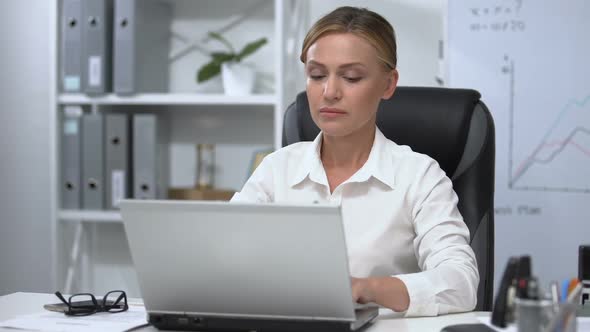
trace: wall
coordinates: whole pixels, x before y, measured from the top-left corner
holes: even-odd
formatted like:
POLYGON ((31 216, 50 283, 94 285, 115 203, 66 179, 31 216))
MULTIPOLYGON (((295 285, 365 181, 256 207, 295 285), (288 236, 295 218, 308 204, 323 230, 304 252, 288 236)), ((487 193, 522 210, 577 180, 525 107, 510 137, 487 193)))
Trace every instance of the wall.
POLYGON ((0 1, 0 42, 2 49, 0 64, 0 247, 0 295, 18 291, 48 292, 52 290, 52 270, 50 165, 50 139, 52 125, 50 116, 52 69, 50 50, 51 39, 49 34, 54 2, 45 0, 0 1))
POLYGON ((344 5, 365 7, 382 15, 392 24, 396 33, 398 52, 398 70, 400 74, 399 85, 410 86, 414 85, 427 86, 436 86, 435 76, 438 72, 438 43, 443 37, 443 8, 447 2, 443 0, 349 0, 344 1, 330 0, 324 1, 310 1, 310 14, 312 22, 337 7, 344 5))

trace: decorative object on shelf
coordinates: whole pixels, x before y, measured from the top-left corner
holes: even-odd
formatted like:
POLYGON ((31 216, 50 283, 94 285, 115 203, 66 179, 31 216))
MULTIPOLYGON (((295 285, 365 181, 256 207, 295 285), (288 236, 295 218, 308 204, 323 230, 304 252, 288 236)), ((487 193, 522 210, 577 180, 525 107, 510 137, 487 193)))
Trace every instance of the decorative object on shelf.
POLYGON ((220 34, 215 32, 209 32, 209 37, 219 41, 227 47, 228 52, 215 52, 211 53, 212 60, 200 68, 197 74, 197 82, 201 83, 217 76, 221 71, 224 90, 227 95, 244 95, 251 94, 254 88, 255 74, 255 67, 241 62, 244 58, 252 54, 268 42, 266 38, 261 38, 245 45, 240 52, 236 52, 231 43, 220 34))
POLYGON ((170 188, 168 191, 168 199, 185 200, 208 200, 227 201, 231 199, 235 192, 236 191, 214 188, 215 150, 215 145, 211 144, 197 144, 197 167, 196 182, 194 187, 184 187, 170 188))
POLYGON ((198 189, 209 189, 213 188, 215 168, 215 146, 212 144, 197 144, 197 164, 196 187, 198 189))
POLYGON ((226 95, 237 96, 242 96, 251 94, 253 92, 256 75, 255 68, 251 65, 235 62, 226 62, 221 65, 222 81, 224 91, 226 95))
POLYGON ((208 189, 186 188, 170 188, 168 191, 168 198, 175 200, 204 200, 225 201, 229 201, 235 193, 235 191, 218 189, 208 189))
POLYGON ((265 150, 261 151, 258 151, 254 153, 251 164, 249 176, 251 176, 255 170, 266 156, 273 152, 273 150, 265 150))

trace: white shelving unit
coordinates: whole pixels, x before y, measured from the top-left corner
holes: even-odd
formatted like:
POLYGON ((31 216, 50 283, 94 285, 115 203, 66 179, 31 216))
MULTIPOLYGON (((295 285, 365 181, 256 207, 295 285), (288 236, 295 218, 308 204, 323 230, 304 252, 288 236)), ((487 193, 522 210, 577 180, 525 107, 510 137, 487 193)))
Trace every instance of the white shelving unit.
POLYGON ((60 210, 58 217, 61 221, 68 222, 94 222, 101 223, 105 222, 112 223, 121 223, 122 221, 120 212, 114 211, 87 210, 86 210, 60 210))
MULTIPOLYGON (((97 112, 109 111, 114 108, 127 112, 136 112, 138 107, 156 107, 158 112, 166 112, 171 109, 170 117, 178 116, 178 108, 184 116, 199 116, 200 112, 205 112, 208 117, 219 117, 219 121, 232 121, 238 114, 243 117, 243 112, 258 111, 256 116, 271 117, 262 123, 272 123, 273 129, 266 132, 272 133, 264 139, 275 149, 281 147, 283 113, 287 105, 293 100, 296 93, 292 79, 297 75, 291 74, 286 75, 286 65, 285 60, 289 55, 287 33, 295 25, 294 20, 298 20, 293 11, 302 5, 293 0, 223 0, 220 6, 218 0, 162 0, 174 6, 182 6, 182 9, 176 10, 172 25, 177 28, 198 25, 203 16, 191 19, 189 10, 203 10, 215 3, 215 15, 210 15, 215 19, 225 20, 219 12, 221 8, 229 11, 230 26, 247 22, 248 18, 237 17, 235 6, 226 6, 230 3, 240 6, 263 6, 272 6, 271 17, 257 17, 256 19, 270 19, 274 28, 273 32, 265 31, 269 40, 266 60, 262 65, 273 64, 263 69, 272 74, 273 90, 245 96, 228 96, 221 92, 213 93, 179 91, 175 92, 174 72, 194 71, 197 65, 193 62, 189 68, 177 68, 189 65, 174 59, 175 68, 171 68, 171 93, 153 93, 124 96, 109 94, 98 96, 91 96, 84 94, 65 94, 59 92, 60 48, 60 0, 54 0, 56 8, 55 15, 55 28, 50 39, 55 41, 54 55, 55 65, 55 104, 53 108, 55 130, 53 134, 52 154, 54 158, 52 171, 55 197, 53 210, 54 220, 53 234, 54 242, 54 280, 55 288, 66 292, 77 291, 81 288, 85 291, 98 291, 91 282, 96 278, 86 275, 92 273, 91 247, 94 235, 88 234, 102 225, 122 225, 121 214, 117 211, 64 210, 60 208, 59 189, 60 184, 59 135, 58 126, 61 112, 66 105, 82 105, 86 111, 97 112), (74 226, 75 230, 64 231, 74 226)), ((208 20, 203 24, 212 26, 216 23, 208 20)), ((306 14, 300 8, 297 15, 306 14)))
POLYGON ((119 96, 115 94, 110 94, 96 97, 92 97, 82 94, 61 94, 58 98, 58 102, 63 105, 77 104, 90 105, 188 105, 228 105, 232 106, 249 105, 273 106, 278 105, 277 95, 273 94, 257 94, 245 96, 229 96, 222 94, 201 94, 179 93, 151 93, 149 94, 137 94, 129 97, 119 96))

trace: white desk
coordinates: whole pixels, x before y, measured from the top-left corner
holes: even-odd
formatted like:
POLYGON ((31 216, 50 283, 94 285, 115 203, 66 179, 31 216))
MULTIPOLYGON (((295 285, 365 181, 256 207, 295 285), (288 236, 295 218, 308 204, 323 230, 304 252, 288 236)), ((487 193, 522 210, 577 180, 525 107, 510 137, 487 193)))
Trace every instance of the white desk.
MULTIPOLYGON (((382 332, 386 331, 405 332, 411 331, 418 332, 439 332, 443 327, 454 324, 475 323, 479 322, 477 317, 487 316, 490 313, 480 312, 474 312, 458 314, 445 315, 437 317, 413 318, 402 318, 388 310, 382 310, 378 320, 371 326, 364 331, 369 332, 382 332)), ((26 293, 14 293, 0 297, 0 322, 14 317, 18 315, 31 314, 36 312, 43 311, 43 305, 47 303, 56 303, 56 297, 52 294, 26 293)), ((143 331, 159 331, 153 327, 148 327, 140 330, 143 331)), ((0 328, 0 331, 7 331, 14 332, 23 330, 6 329, 0 328)))

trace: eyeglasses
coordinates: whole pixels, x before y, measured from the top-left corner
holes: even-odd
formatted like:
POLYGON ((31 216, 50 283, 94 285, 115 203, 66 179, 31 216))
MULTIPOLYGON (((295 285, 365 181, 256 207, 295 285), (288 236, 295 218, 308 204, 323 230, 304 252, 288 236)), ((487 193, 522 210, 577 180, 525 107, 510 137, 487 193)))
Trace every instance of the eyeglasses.
POLYGON ((93 314, 99 312, 119 313, 128 310, 127 297, 125 291, 115 290, 107 293, 100 301, 96 299, 94 295, 90 293, 82 293, 71 295, 67 301, 63 295, 58 290, 54 294, 68 307, 64 312, 65 314, 71 316, 84 316, 93 314))

